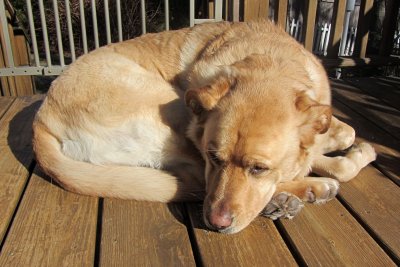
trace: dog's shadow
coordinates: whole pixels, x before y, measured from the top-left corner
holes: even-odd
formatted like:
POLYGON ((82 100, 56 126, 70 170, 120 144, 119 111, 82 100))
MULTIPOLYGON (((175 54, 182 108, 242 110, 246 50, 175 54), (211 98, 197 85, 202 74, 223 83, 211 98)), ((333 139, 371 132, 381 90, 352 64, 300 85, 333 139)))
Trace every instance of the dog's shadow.
POLYGON ((29 171, 33 166, 33 159, 32 136, 32 126, 35 115, 41 104, 43 100, 38 100, 28 106, 24 108, 20 111, 10 120, 9 125, 7 139, 7 143, 11 151, 17 160, 29 171))
MULTIPOLYGON (((40 167, 35 164, 32 142, 32 138, 33 134, 32 129, 34 118, 43 100, 38 100, 21 110, 10 120, 7 138, 8 145, 12 153, 22 166, 31 173, 53 185, 61 188, 57 183, 45 174, 43 172, 40 167)), ((171 203, 166 206, 177 221, 189 227, 192 225, 198 226, 196 228, 206 228, 202 226, 201 211, 201 203, 171 203), (198 216, 194 216, 192 211, 196 206, 199 212, 198 216)))

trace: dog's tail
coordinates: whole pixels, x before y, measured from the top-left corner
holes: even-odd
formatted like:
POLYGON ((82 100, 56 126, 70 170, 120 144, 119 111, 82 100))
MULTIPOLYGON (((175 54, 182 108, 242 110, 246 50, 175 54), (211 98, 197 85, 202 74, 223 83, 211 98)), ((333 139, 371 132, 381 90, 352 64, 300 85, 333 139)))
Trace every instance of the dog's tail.
POLYGON ((67 190, 82 194, 106 197, 113 197, 126 199, 130 199, 165 202, 185 200, 197 198, 185 190, 179 182, 177 178, 166 172, 160 170, 143 167, 121 166, 103 166, 74 160, 64 155, 61 150, 61 145, 57 138, 50 133, 43 124, 39 122, 35 122, 34 129, 33 147, 36 155, 36 159, 43 170, 67 190))

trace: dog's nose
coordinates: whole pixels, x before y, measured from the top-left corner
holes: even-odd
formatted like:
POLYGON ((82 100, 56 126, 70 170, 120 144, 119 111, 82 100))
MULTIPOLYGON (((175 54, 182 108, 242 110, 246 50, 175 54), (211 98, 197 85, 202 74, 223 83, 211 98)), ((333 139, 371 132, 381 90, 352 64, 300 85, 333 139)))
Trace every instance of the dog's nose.
POLYGON ((228 209, 224 208, 217 208, 212 211, 211 212, 209 218, 209 223, 218 230, 220 230, 224 229, 228 227, 232 224, 232 216, 228 209))

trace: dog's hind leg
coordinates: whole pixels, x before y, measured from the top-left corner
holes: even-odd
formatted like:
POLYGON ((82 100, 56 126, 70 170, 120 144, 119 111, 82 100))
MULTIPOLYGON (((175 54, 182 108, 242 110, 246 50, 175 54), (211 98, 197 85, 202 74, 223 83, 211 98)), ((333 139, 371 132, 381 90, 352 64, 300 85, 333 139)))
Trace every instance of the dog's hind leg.
POLYGON ((332 117, 331 124, 329 129, 326 133, 321 135, 317 135, 314 146, 318 151, 318 153, 324 154, 329 153, 335 151, 347 149, 349 147, 354 143, 355 137, 355 132, 353 128, 347 124, 341 121, 334 117, 332 117))
POLYGON ((334 178, 341 182, 346 182, 352 179, 358 174, 360 170, 370 163, 376 159, 376 153, 374 149, 370 144, 366 143, 359 143, 361 144, 355 145, 349 150, 345 156, 329 157, 322 155, 317 156, 314 160, 312 166, 312 171, 317 174, 328 177, 334 178))

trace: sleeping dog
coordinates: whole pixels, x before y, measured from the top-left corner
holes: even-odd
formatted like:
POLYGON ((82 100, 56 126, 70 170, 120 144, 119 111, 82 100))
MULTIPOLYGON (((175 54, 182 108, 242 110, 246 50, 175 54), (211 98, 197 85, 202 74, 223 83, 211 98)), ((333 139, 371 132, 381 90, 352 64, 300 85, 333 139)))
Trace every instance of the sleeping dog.
MULTIPOLYGON (((235 233, 243 229, 262 211, 272 218, 282 216, 279 206, 283 207, 295 197, 308 202, 323 203, 335 197, 339 187, 338 181, 347 181, 356 176, 359 171, 377 156, 370 144, 362 143, 350 149, 344 157, 328 157, 323 154, 351 147, 356 135, 351 127, 332 116, 329 83, 324 69, 316 58, 282 30, 267 21, 245 23, 213 23, 180 30, 145 35, 135 39, 102 47, 81 57, 54 81, 34 121, 34 149, 38 163, 48 175, 55 179, 67 190, 88 195, 163 202, 204 199, 204 221, 208 227, 224 233, 235 233), (324 177, 312 178, 307 176, 311 171, 324 177)), ((285 213, 289 216, 297 212, 298 205, 285 213)))

